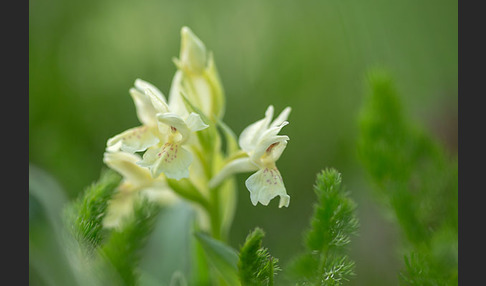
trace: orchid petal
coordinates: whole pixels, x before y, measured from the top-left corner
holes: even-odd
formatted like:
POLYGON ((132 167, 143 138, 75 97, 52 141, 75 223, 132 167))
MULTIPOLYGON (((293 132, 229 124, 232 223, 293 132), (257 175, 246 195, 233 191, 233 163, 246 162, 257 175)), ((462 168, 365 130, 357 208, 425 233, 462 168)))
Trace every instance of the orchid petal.
POLYGON ((184 141, 188 139, 190 135, 191 131, 185 122, 179 115, 171 113, 158 113, 157 116, 158 121, 163 124, 171 127, 171 130, 175 128, 174 132, 176 130, 180 133, 182 137, 181 141, 184 141))
POLYGON ((189 113, 185 105, 184 100, 181 95, 182 89, 183 72, 181 70, 177 70, 174 76, 171 84, 171 88, 169 94, 168 105, 170 110, 174 113, 179 115, 183 117, 187 116, 189 113))
POLYGON ((136 79, 134 84, 137 89, 141 92, 146 93, 144 92, 148 89, 152 91, 159 101, 166 102, 165 96, 163 94, 159 89, 150 83, 146 81, 140 79, 136 79))
POLYGON ((169 178, 178 179, 189 177, 189 171, 188 169, 193 159, 191 153, 184 148, 178 143, 170 143, 168 142, 157 148, 150 148, 144 153, 142 161, 138 162, 140 166, 149 168, 153 178, 157 178, 162 172, 169 178))
POLYGON ((130 88, 129 92, 133 100, 136 107, 137 116, 141 123, 145 125, 151 126, 155 126, 156 124, 155 116, 156 112, 153 106, 150 98, 145 94, 134 88, 130 88))
POLYGON ((275 120, 271 123, 270 127, 272 127, 277 126, 281 124, 288 119, 288 117, 291 111, 291 107, 286 107, 275 120))
POLYGON ((116 171, 120 174, 127 180, 137 185, 141 185, 146 184, 147 181, 151 180, 151 176, 149 171, 145 168, 143 168, 136 164, 141 158, 137 155, 124 152, 105 152, 103 160, 110 168, 116 171))
MULTIPOLYGON (((289 137, 285 135, 280 135, 264 138, 259 143, 257 147, 251 155, 252 160, 257 160, 263 156, 272 156, 269 158, 264 158, 267 160, 274 158, 278 159, 285 148, 289 137), (279 151, 275 155, 270 155, 275 151, 279 151)), ((277 160, 273 160, 274 163, 277 160)))
POLYGON ((156 144, 159 142, 159 138, 153 133, 153 129, 146 126, 141 126, 139 127, 131 128, 107 140, 107 151, 116 151, 121 150, 126 152, 133 153, 146 150, 147 148, 156 144))
MULTIPOLYGON (((267 138, 276 136, 281 130, 284 126, 288 125, 290 123, 287 121, 282 121, 281 124, 274 126, 268 128, 268 129, 261 133, 261 136, 260 136, 258 141, 262 142, 262 141, 267 139, 267 138)), ((258 146, 261 143, 257 143, 258 146)))
MULTIPOLYGON (((136 164, 142 167, 146 167, 150 169, 152 168, 152 167, 156 162, 159 158, 157 155, 162 147, 163 146, 161 143, 151 147, 146 150, 142 157, 142 160, 136 162, 136 164)), ((158 177, 153 175, 153 172, 152 177, 154 178, 158 177)))
POLYGON ((186 121, 187 126, 190 130, 194 132, 202 130, 209 127, 209 125, 205 124, 198 113, 191 112, 187 118, 186 121))
POLYGON ((166 153, 162 154, 160 159, 155 167, 155 174, 165 173, 166 177, 178 180, 189 177, 189 167, 192 162, 193 158, 191 153, 184 148, 178 145, 174 145, 173 150, 171 150, 169 146, 166 153))
POLYGON ((283 183, 282 178, 277 168, 265 168, 261 169, 254 174, 249 177, 245 182, 246 186, 250 192, 250 198, 253 205, 255 205, 259 202, 263 205, 267 205, 275 196, 280 196, 279 208, 283 206, 288 207, 290 198, 291 197, 287 195, 285 187, 283 183))
POLYGON ((271 104, 267 109, 265 113, 265 118, 262 119, 250 125, 243 130, 239 137, 239 145, 244 151, 249 152, 255 148, 257 140, 259 140, 261 133, 268 128, 268 124, 269 125, 272 118, 274 109, 271 104))
POLYGON ((165 113, 169 111, 169 108, 166 102, 164 97, 157 94, 154 90, 150 88, 146 88, 144 91, 145 93, 150 99, 156 111, 161 113, 165 113))
POLYGON ((125 183, 120 185, 117 192, 108 203, 107 210, 102 222, 104 227, 109 228, 117 228, 121 227, 124 221, 134 213, 133 202, 138 194, 130 185, 129 183, 125 183))

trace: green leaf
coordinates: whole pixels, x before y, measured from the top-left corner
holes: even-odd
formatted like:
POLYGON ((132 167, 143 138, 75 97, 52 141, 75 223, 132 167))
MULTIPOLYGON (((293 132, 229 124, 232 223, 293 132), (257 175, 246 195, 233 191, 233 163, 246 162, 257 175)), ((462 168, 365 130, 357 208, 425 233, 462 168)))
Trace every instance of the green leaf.
POLYGON ((192 273, 192 258, 195 254, 192 248, 192 240, 195 240, 192 235, 192 229, 195 217, 194 208, 187 202, 181 201, 173 205, 163 207, 156 220, 153 231, 141 253, 141 258, 139 268, 145 276, 149 276, 160 285, 170 285, 171 277, 177 273, 181 273, 182 276, 189 277, 192 273))
POLYGON ((177 194, 186 199, 190 201, 195 202, 202 206, 203 208, 207 209, 209 208, 209 204, 208 200, 204 197, 199 189, 188 179, 185 178, 180 180, 171 179, 167 179, 167 182, 170 188, 174 190, 177 194))
POLYGON ((221 233, 223 239, 227 239, 232 224, 237 205, 237 188, 236 179, 233 177, 226 179, 217 189, 212 191, 218 191, 219 199, 222 203, 219 204, 221 217, 221 233))
POLYGON ((35 166, 29 163, 29 271, 37 272, 37 277, 43 281, 35 281, 47 285, 79 285, 76 280, 76 274, 68 258, 68 254, 65 248, 66 246, 65 235, 62 225, 61 217, 62 209, 67 201, 67 199, 62 189, 55 179, 50 174, 35 166))
POLYGON ((194 105, 192 103, 187 97, 185 93, 181 91, 180 93, 185 105, 189 112, 193 112, 199 114, 199 115, 204 123, 208 125, 212 122, 201 110, 194 105))
POLYGON ((238 270, 237 265, 238 259, 238 255, 237 251, 220 241, 214 239, 206 234, 202 232, 196 232, 195 235, 198 240, 202 246, 207 256, 209 261, 228 285, 240 285, 238 275, 238 270))
POLYGON ((33 205, 38 206, 45 211, 50 223, 56 228, 60 228, 62 210, 67 201, 65 194, 58 182, 46 172, 31 164, 29 164, 29 195, 35 198, 33 205))
POLYGON ((224 135, 226 147, 226 153, 228 156, 239 150, 237 138, 232 129, 228 126, 221 120, 218 119, 217 124, 224 135))

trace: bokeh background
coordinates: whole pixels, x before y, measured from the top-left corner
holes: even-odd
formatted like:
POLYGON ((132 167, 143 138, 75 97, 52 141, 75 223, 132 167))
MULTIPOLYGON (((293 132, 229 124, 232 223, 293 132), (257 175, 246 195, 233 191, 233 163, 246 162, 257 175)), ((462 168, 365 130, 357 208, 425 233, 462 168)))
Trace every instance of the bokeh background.
POLYGON ((251 205, 244 181, 250 174, 238 175, 239 189, 238 206, 230 236, 231 246, 238 248, 250 230, 259 225, 266 231, 264 243, 272 255, 280 259, 282 266, 301 249, 302 233, 308 226, 314 200, 313 186, 316 174, 325 167, 334 167, 342 173, 344 185, 358 205, 357 211, 361 225, 359 235, 352 242, 351 257, 356 263, 356 277, 349 285, 398 285, 397 273, 402 261, 396 249, 399 244, 397 229, 385 216, 380 206, 374 199, 363 169, 356 155, 357 119, 367 90, 366 74, 369 69, 377 66, 387 69, 393 77, 405 108, 409 115, 445 145, 454 155, 457 151, 458 59, 458 0, 347 0, 291 1, 287 0, 207 1, 183 0, 179 1, 151 0, 144 1, 106 0, 69 1, 65 0, 29 0, 29 162, 53 175, 62 189, 67 201, 74 199, 86 186, 97 180, 103 165, 102 156, 107 138, 138 124, 134 106, 128 91, 136 78, 147 80, 167 94, 176 69, 171 59, 178 56, 180 45, 180 28, 185 25, 191 28, 214 54, 227 99, 224 121, 238 134, 249 124, 263 117, 266 107, 272 103, 278 112, 291 105, 290 124, 280 132, 292 138, 278 164, 291 199, 290 208, 278 209, 278 198, 267 207, 251 205))

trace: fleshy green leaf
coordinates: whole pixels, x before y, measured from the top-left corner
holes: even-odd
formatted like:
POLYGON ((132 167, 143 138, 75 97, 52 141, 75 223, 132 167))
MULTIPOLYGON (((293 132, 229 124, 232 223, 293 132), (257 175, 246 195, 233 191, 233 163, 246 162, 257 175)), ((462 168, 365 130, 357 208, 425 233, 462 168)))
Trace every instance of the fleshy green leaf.
POLYGON ((58 183, 48 173, 29 163, 29 271, 35 272, 45 285, 78 285, 74 270, 68 258, 68 254, 65 248, 66 244, 61 218, 62 209, 67 201, 65 194, 58 183))
POLYGON ((179 195, 184 198, 190 201, 196 202, 204 208, 209 209, 209 203, 208 201, 197 188, 189 179, 184 179, 179 180, 171 179, 167 179, 167 182, 171 189, 175 191, 179 195))
POLYGON ((238 277, 238 270, 237 266, 238 260, 238 255, 237 251, 220 241, 212 238, 206 234, 202 232, 196 232, 195 235, 198 240, 201 244, 207 256, 209 261, 214 267, 228 285, 240 285, 238 277))
POLYGON ((192 235, 192 229, 194 222, 195 215, 193 207, 187 202, 181 201, 176 204, 164 207, 159 214, 155 223, 153 231, 143 249, 139 267, 143 272, 144 279, 150 278, 156 281, 158 285, 169 285, 173 275, 181 275, 187 278, 190 276, 192 263, 190 257, 196 255, 192 249, 192 240, 195 240, 192 235))
POLYGON ((223 134, 225 139, 226 149, 226 153, 228 156, 232 154, 238 150, 239 149, 238 144, 237 137, 231 129, 230 127, 225 124, 222 120, 217 120, 217 124, 220 128, 223 134))

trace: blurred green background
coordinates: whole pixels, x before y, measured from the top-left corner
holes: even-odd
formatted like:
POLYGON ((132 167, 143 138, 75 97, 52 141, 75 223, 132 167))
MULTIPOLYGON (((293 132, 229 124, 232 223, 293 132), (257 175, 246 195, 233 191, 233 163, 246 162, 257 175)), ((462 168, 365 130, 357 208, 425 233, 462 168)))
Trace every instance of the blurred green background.
POLYGON ((251 174, 238 174, 239 190, 238 206, 230 237, 232 246, 238 248, 250 230, 259 225, 266 233, 264 244, 283 265, 301 249, 302 231, 308 227, 315 197, 312 188, 317 172, 326 167, 334 167, 342 173, 344 185, 358 205, 357 210, 361 225, 360 234, 352 243, 351 256, 356 262, 356 277, 349 285, 394 285, 398 284, 397 269, 402 266, 397 250, 397 228, 384 217, 379 204, 374 199, 356 155, 357 118, 366 91, 366 71, 375 66, 385 67, 394 78, 406 111, 453 153, 457 153, 458 55, 458 0, 391 0, 290 1, 286 0, 208 1, 163 1, 89 0, 85 1, 29 0, 29 161, 54 176, 65 193, 67 200, 71 200, 89 184, 98 179, 103 164, 102 156, 107 138, 138 124, 134 106, 128 91, 137 77, 153 83, 167 95, 175 68, 171 58, 178 56, 180 45, 180 28, 185 25, 190 27, 214 54, 227 99, 224 121, 238 134, 249 124, 263 117, 266 107, 272 103, 278 112, 291 105, 290 124, 281 131, 291 138, 286 150, 278 162, 291 202, 289 208, 278 209, 278 198, 265 207, 252 205, 243 181, 251 174))

